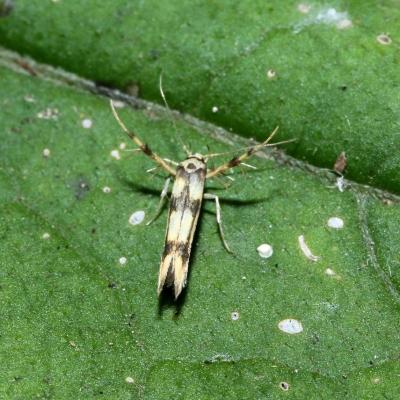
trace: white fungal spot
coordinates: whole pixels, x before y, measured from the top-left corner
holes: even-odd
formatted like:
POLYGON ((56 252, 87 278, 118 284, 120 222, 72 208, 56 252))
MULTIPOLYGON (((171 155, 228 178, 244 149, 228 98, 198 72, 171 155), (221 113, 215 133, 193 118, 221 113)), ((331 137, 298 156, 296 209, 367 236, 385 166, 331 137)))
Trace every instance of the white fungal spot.
POLYGON ((276 71, 272 70, 274 69, 270 69, 267 71, 267 75, 268 79, 272 79, 276 77, 276 71))
POLYGON ((257 250, 261 258, 270 258, 273 254, 273 249, 271 245, 267 244, 260 244, 262 245, 258 246, 257 250))
POLYGON ((318 256, 313 255, 311 251, 305 242, 304 236, 302 235, 301 234, 298 238, 298 243, 299 241, 300 248, 306 257, 310 260, 315 262, 319 260, 321 258, 318 256))
POLYGON ((112 100, 112 102, 115 108, 123 108, 125 107, 125 103, 122 101, 116 100, 112 100))
POLYGON ((376 37, 378 38, 376 38, 379 43, 383 45, 388 45, 392 43, 392 39, 386 34, 381 34, 376 37))
POLYGON ((288 383, 283 381, 284 382, 280 382, 279 387, 284 391, 288 391, 289 389, 289 385, 288 383))
POLYGON ((327 225, 332 228, 337 229, 342 229, 344 225, 344 221, 341 218, 337 217, 332 217, 328 219, 327 225))
POLYGON ((217 113, 219 109, 218 108, 217 106, 213 106, 212 109, 212 111, 213 113, 217 113))
POLYGON ((129 218, 129 223, 132 225, 137 225, 144 221, 145 216, 145 212, 141 210, 133 213, 129 218))
POLYGON ((302 13, 305 14, 306 14, 310 11, 311 7, 309 4, 301 3, 297 6, 297 10, 302 13))
POLYGON ((111 192, 111 188, 107 186, 103 187, 102 190, 103 192, 108 194, 109 193, 111 192))
POLYGON ((125 382, 129 384, 133 384, 135 382, 133 378, 131 377, 126 377, 125 380, 125 382))
POLYGON ((325 274, 329 276, 334 276, 336 275, 335 271, 330 268, 328 268, 325 270, 325 274))
POLYGON ((86 129, 90 129, 92 127, 93 123, 91 119, 87 118, 86 118, 84 119, 83 119, 81 123, 82 123, 82 127, 86 129))
POLYGON ((58 118, 58 109, 54 108, 55 109, 50 108, 46 108, 46 109, 36 114, 39 119, 52 120, 57 120, 58 118))
POLYGON ((43 157, 48 158, 50 155, 50 149, 46 148, 45 148, 42 153, 43 157))
POLYGON ((231 314, 231 318, 234 322, 235 321, 239 319, 239 312, 235 311, 236 312, 232 312, 231 314))
POLYGON ((300 321, 299 321, 295 319, 287 319, 280 321, 278 324, 278 328, 282 331, 289 334, 297 334, 302 332, 303 331, 303 327, 300 321))
POLYGON ((125 265, 127 262, 127 258, 125 257, 121 257, 119 258, 119 262, 121 265, 125 265))
POLYGON ((121 158, 119 150, 114 149, 114 151, 113 149, 110 153, 111 157, 112 157, 117 160, 120 160, 121 158))
POLYGON ((126 143, 123 142, 119 144, 119 148, 120 150, 124 150, 126 147, 126 143))
POLYGON ((42 239, 47 240, 50 238, 50 234, 46 232, 46 234, 45 232, 42 236, 42 239))

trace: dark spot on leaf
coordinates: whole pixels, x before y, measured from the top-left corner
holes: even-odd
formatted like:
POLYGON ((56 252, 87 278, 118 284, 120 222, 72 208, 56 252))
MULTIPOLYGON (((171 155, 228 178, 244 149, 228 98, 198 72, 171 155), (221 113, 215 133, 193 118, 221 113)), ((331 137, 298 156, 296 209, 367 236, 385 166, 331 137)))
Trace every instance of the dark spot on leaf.
POLYGON ((92 234, 95 234, 96 232, 96 228, 92 228, 91 231, 92 234))
POLYGON ((81 200, 85 197, 87 193, 90 189, 89 183, 83 178, 78 179, 73 185, 74 193, 77 200, 81 200))
POLYGON ((288 391, 289 389, 289 384, 286 382, 281 382, 280 384, 280 388, 285 391, 288 391))
POLYGON ((347 89, 347 85, 342 85, 339 87, 342 91, 346 91, 347 89))
POLYGON ((117 287, 116 283, 112 282, 111 281, 108 285, 108 288, 113 289, 117 288, 117 287))
POLYGON ((158 60, 160 56, 160 52, 158 50, 154 49, 153 49, 149 51, 149 56, 150 60, 154 61, 158 60))

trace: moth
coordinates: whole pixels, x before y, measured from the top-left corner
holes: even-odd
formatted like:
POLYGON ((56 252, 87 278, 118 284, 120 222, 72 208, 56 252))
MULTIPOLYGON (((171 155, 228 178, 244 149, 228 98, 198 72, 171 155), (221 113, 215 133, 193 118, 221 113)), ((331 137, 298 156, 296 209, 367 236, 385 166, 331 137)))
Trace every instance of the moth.
POLYGON ((167 195, 171 177, 174 178, 167 224, 164 249, 161 259, 159 272, 157 292, 159 297, 165 287, 173 287, 176 300, 179 296, 186 284, 191 248, 202 204, 203 199, 215 200, 216 209, 216 218, 220 235, 224 246, 230 253, 230 249, 225 239, 221 219, 221 209, 218 196, 204 192, 206 180, 223 174, 230 169, 242 164, 255 153, 265 147, 287 142, 268 144, 277 131, 278 127, 261 143, 248 148, 246 152, 213 169, 207 170, 207 157, 197 153, 189 154, 184 161, 177 163, 159 156, 132 131, 127 128, 120 118, 111 99, 110 104, 113 115, 122 129, 144 154, 150 158, 170 175, 164 185, 161 195, 160 203, 155 216, 147 224, 151 223, 158 215, 162 208, 167 195))

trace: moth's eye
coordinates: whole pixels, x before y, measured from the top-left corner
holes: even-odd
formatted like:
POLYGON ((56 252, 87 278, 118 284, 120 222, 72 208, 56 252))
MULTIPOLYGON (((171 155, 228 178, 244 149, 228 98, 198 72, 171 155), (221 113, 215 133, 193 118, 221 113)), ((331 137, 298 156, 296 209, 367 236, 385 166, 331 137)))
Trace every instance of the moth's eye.
POLYGON ((193 170, 197 168, 196 167, 193 163, 189 163, 187 166, 187 169, 193 170))

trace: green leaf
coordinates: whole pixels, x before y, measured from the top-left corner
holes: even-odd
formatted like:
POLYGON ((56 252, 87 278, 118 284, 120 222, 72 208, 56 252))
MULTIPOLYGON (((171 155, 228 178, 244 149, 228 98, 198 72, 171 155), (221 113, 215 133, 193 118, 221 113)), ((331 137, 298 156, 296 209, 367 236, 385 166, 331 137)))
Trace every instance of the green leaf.
MULTIPOLYGON (((322 4, 315 2, 305 15, 294 2, 130 2, 119 0, 112 2, 0 1, 0 42, 20 54, 0 49, 0 267, 0 398, 109 399, 280 399, 397 399, 399 392, 400 233, 398 127, 398 9, 394 1, 322 4), (207 181, 207 191, 220 195, 225 236, 234 254, 227 254, 218 235, 213 202, 205 202, 192 252, 188 285, 179 302, 157 301, 156 285, 165 232, 167 210, 150 226, 129 224, 129 217, 136 211, 145 211, 147 221, 156 210, 165 176, 160 170, 147 173, 155 164, 142 153, 123 151, 121 144, 134 148, 114 120, 108 102, 112 98, 126 101, 119 111, 125 123, 162 156, 178 161, 185 158, 182 142, 195 152, 206 153, 233 151, 252 143, 228 132, 232 131, 262 139, 279 123, 278 141, 297 137, 297 143, 283 146, 295 159, 273 148, 250 161, 256 168, 233 169, 230 175, 235 182, 222 179, 207 181), (161 70, 168 102, 188 115, 173 113, 176 130, 166 109, 111 89, 115 87, 160 102, 158 82, 161 70), (344 181, 318 165, 331 168, 338 154, 345 150, 350 164, 344 181), (299 321, 303 330, 293 335, 280 329, 280 322, 289 319, 299 321), (274 254, 266 260, 256 250, 263 243, 271 244, 274 254), (311 261, 298 243, 301 236, 318 261, 311 261), (343 219, 342 230, 327 226, 331 217, 343 219), (386 46, 376 38, 387 31, 390 39, 386 46), (21 53, 47 63, 39 64, 21 53), (66 73, 50 66, 63 66, 66 73)), ((233 156, 228 155, 209 159, 210 168, 233 156)))
MULTIPOLYGON (((156 295, 157 274, 164 236, 166 213, 150 226, 129 224, 128 220, 133 211, 144 210, 148 216, 155 211, 163 178, 145 172, 154 165, 145 155, 120 151, 120 161, 109 154, 126 140, 112 116, 107 100, 58 81, 40 79, 1 67, 0 119, 1 123, 1 274, 0 306, 2 311, 1 357, 2 361, 0 392, 2 398, 141 398, 145 399, 192 398, 279 398, 286 394, 294 398, 395 398, 398 392, 399 288, 398 204, 380 200, 381 192, 354 184, 342 193, 338 190, 333 179, 273 151, 268 157, 251 159, 257 170, 233 171, 234 182, 226 191, 219 181, 208 182, 208 190, 221 195, 225 233, 235 255, 226 253, 218 236, 213 204, 206 204, 193 250, 188 289, 179 306, 158 303, 156 295), (304 331, 291 335, 277 328, 280 321, 290 318, 300 321, 304 331), (300 234, 320 261, 309 261, 297 243, 300 234), (255 250, 262 243, 271 243, 275 252, 270 259, 262 259, 255 250), (334 216, 344 219, 344 229, 328 228, 327 220, 334 216), (83 128, 85 118, 93 122, 90 128, 83 128), (126 257, 127 263, 121 266, 120 257, 126 257)), ((142 109, 120 109, 122 119, 160 154, 179 161, 184 155, 168 115, 157 107, 150 105, 142 109)), ((203 153, 232 150, 212 136, 236 140, 221 129, 199 129, 200 121, 190 124, 177 118, 178 131, 191 148, 203 153)))
POLYGON ((164 72, 164 87, 171 106, 246 136, 261 139, 276 126, 280 126, 281 138, 298 138, 297 142, 286 147, 291 155, 322 167, 332 168, 337 156, 344 150, 349 158, 347 176, 356 181, 400 193, 400 154, 399 115, 399 61, 400 9, 396 0, 350 2, 338 0, 328 4, 322 0, 309 3, 255 0, 229 1, 174 1, 162 2, 149 0, 140 2, 87 0, 79 3, 68 1, 19 0, 0 22, 0 43, 44 62, 59 66, 102 84, 140 93, 142 98, 160 102, 158 83, 160 72, 164 72), (268 71, 274 71, 275 77, 269 80, 268 71), (389 32, 385 41, 379 38, 389 32))

